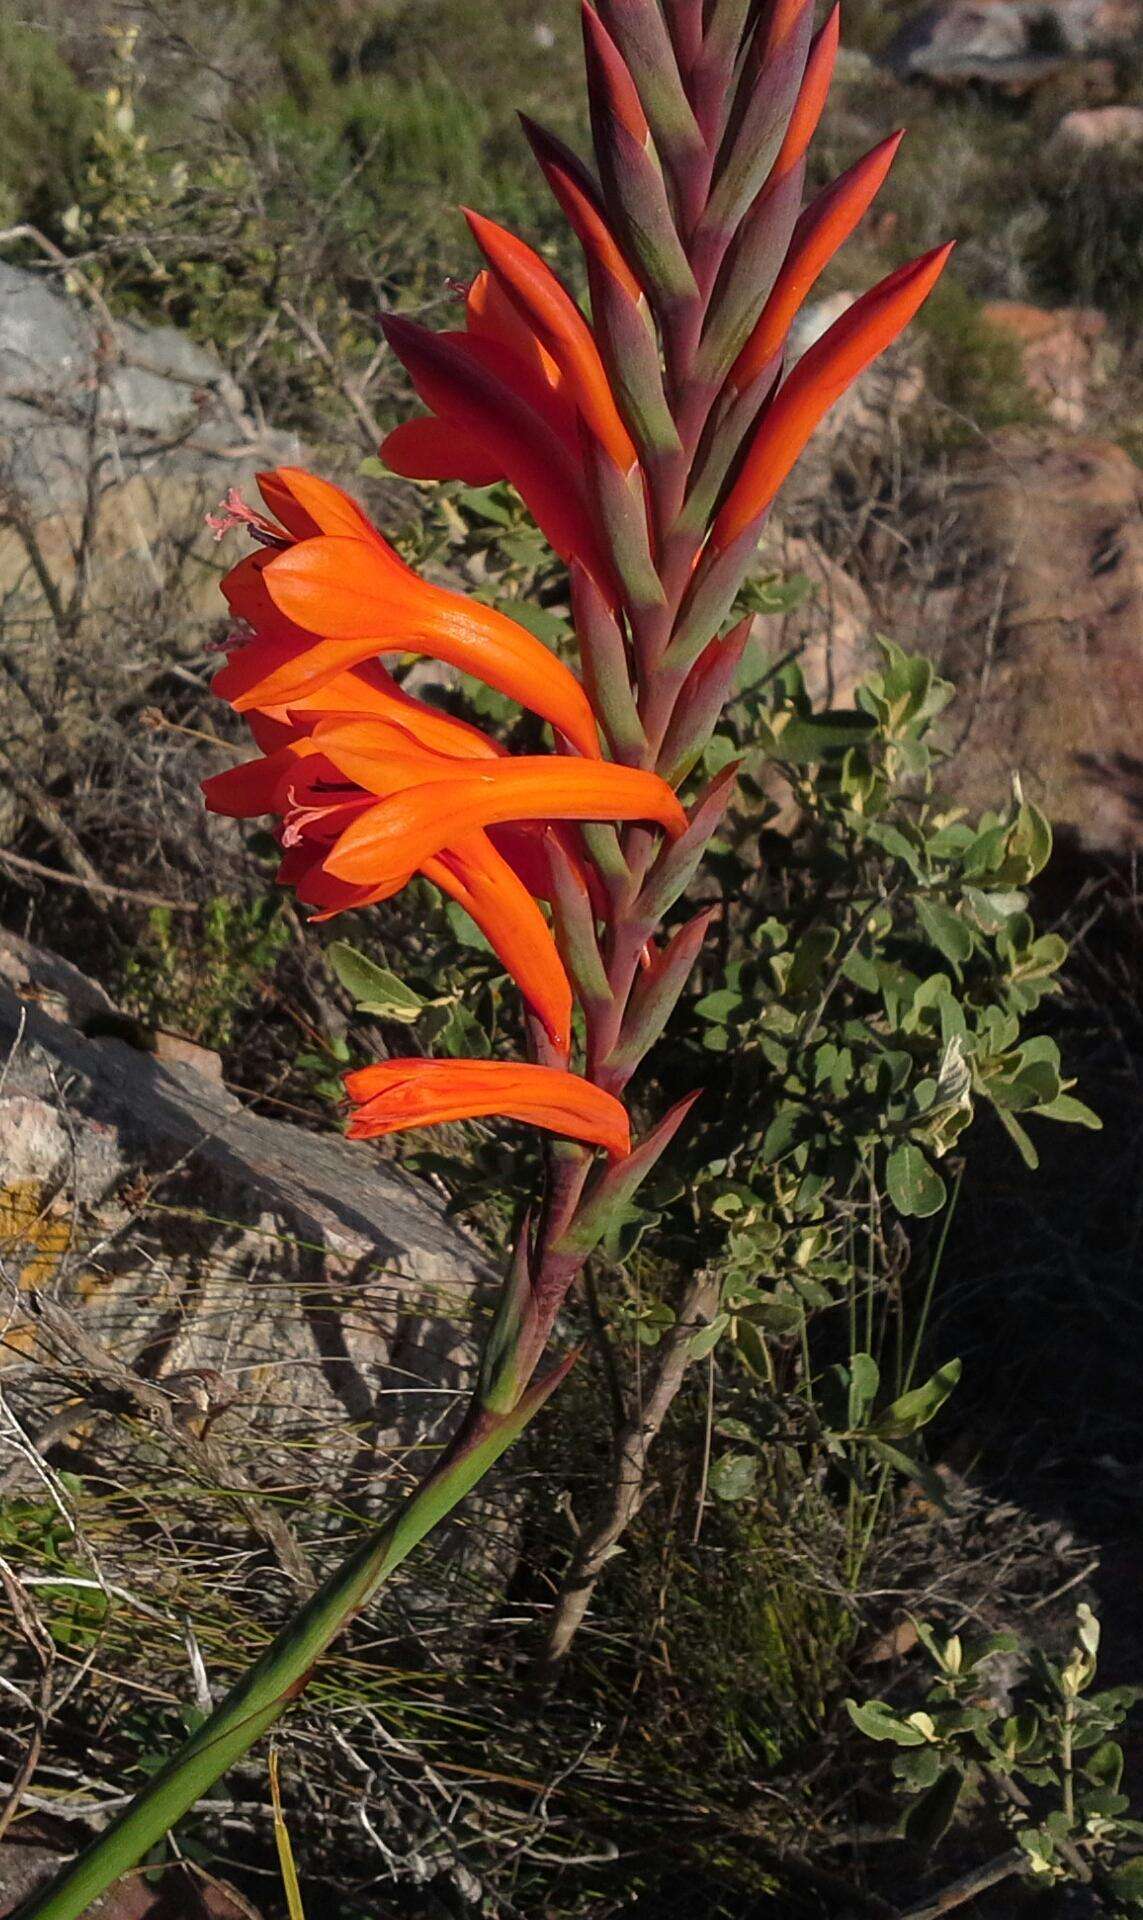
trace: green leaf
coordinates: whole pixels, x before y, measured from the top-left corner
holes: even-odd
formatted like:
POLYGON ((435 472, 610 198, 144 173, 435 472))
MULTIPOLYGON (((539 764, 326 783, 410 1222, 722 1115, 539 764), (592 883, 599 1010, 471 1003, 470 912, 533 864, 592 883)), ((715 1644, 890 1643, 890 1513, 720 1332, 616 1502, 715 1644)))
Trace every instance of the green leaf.
POLYGON ((379 966, 348 943, 338 939, 326 949, 326 956, 336 976, 359 1010, 376 1016, 410 1024, 418 1018, 427 1003, 388 970, 379 966))
POLYGON ((1090 1130, 1102 1130, 1102 1119, 1083 1102, 1065 1093, 1060 1093, 1052 1100, 1036 1108, 1037 1117, 1051 1119, 1065 1123, 1077 1124, 1090 1130))
POLYGON ((917 918, 931 944, 957 969, 972 956, 974 942, 970 930, 956 912, 941 902, 921 897, 914 902, 917 918))
POLYGON ((1033 1171, 1039 1168, 1039 1159, 1037 1150, 1024 1128, 1011 1112, 1001 1105, 994 1102, 994 1111, 1016 1146, 1025 1164, 1033 1171))
POLYGON ((943 1179, 931 1166, 921 1149, 914 1142, 903 1142, 890 1153, 886 1166, 886 1183, 890 1199, 900 1214, 906 1217, 928 1217, 938 1212, 945 1202, 946 1190, 943 1179))
POLYGON ((1143 1857, 1136 1857, 1111 1870, 1108 1878, 1116 1896, 1136 1907, 1143 1906, 1143 1857))
POLYGON ((875 731, 875 724, 868 716, 856 711, 840 710, 813 716, 770 715, 769 726, 774 739, 773 755, 785 763, 795 765, 816 763, 870 738, 875 731))
POLYGON ((743 1004, 742 997, 735 989, 723 987, 705 996, 696 1003, 695 1010, 699 1017, 718 1025, 725 1024, 739 1007, 743 1004))
POLYGON ((850 1356, 847 1419, 851 1429, 860 1428, 866 1412, 876 1397, 880 1383, 880 1371, 872 1355, 866 1352, 856 1352, 850 1356))
POLYGON ((789 994, 796 995, 807 991, 818 984, 823 969, 836 950, 841 939, 838 927, 823 926, 809 929, 798 942, 795 948, 785 986, 789 994))
POLYGON ((871 1433, 863 1435, 863 1444, 871 1454, 920 1487, 937 1511, 946 1514, 951 1512, 947 1487, 938 1474, 924 1461, 890 1442, 871 1433))
POLYGON ((719 1314, 706 1326, 693 1336, 689 1348, 690 1358, 698 1360, 709 1354, 717 1344, 730 1321, 730 1315, 724 1312, 719 1314))
POLYGON ((1105 1739, 1091 1754, 1082 1768, 1086 1777, 1098 1785, 1114 1792, 1118 1791, 1124 1768, 1124 1753, 1118 1743, 1105 1739))
POLYGON ((903 1821, 903 1833, 911 1843, 926 1851, 935 1846, 948 1830, 954 1816, 964 1782, 962 1773, 956 1765, 950 1765, 941 1772, 933 1784, 909 1809, 903 1821))
POLYGON ((497 600, 494 604, 497 610, 505 614, 546 644, 554 647, 567 637, 569 629, 566 621, 556 614, 527 600, 508 598, 497 600))
POLYGON ((844 1704, 854 1726, 869 1738, 879 1741, 890 1741, 902 1747, 913 1747, 927 1744, 924 1733, 903 1719, 884 1703, 876 1700, 860 1704, 848 1697, 844 1704))
POLYGON ((754 1455, 743 1453, 729 1453, 719 1457, 712 1465, 709 1476, 710 1491, 720 1501, 731 1503, 747 1498, 754 1490, 757 1472, 757 1460, 754 1455))
POLYGON ((916 1433, 929 1423, 953 1391, 961 1377, 962 1365, 960 1359, 953 1359, 943 1365, 922 1385, 903 1394, 889 1406, 874 1425, 872 1433, 884 1438, 901 1439, 916 1433))

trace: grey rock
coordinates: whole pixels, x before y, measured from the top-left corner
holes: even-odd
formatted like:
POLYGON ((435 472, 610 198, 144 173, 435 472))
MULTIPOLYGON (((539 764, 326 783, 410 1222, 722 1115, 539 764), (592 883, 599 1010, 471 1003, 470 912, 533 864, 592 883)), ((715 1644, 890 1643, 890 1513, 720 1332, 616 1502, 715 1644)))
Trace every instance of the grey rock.
POLYGON ((439 1199, 369 1147, 250 1112, 224 1087, 187 1064, 159 1058, 116 1035, 114 1010, 100 989, 64 962, 0 931, 0 1206, 6 1346, 0 1358, 4 1389, 33 1433, 53 1414, 62 1379, 43 1373, 29 1287, 46 1294, 77 1332, 76 1367, 92 1346, 179 1398, 190 1380, 236 1461, 260 1478, 275 1469, 331 1495, 369 1504, 389 1494, 394 1462, 435 1444, 456 1416, 475 1366, 474 1310, 498 1278, 475 1243, 445 1212, 439 1199))
MULTIPOLYGON (((298 460, 302 454, 295 436, 264 431, 248 414, 241 391, 216 355, 168 326, 150 328, 130 320, 112 319, 42 275, 0 263, 0 456, 4 482, 36 513, 61 510, 82 497, 92 456, 111 469, 110 479, 124 486, 141 471, 157 471, 184 489, 188 479, 201 480, 204 492, 217 496, 231 483, 244 484, 257 466, 298 460)), ((181 497, 175 511, 186 512, 181 497)))

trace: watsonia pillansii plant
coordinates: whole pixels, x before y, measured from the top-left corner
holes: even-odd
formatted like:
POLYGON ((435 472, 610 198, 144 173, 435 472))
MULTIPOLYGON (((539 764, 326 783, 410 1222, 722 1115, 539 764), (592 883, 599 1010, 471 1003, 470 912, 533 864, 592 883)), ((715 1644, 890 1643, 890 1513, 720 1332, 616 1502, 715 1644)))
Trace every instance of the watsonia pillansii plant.
POLYGON ((913 316, 942 271, 947 247, 904 265, 854 303, 792 367, 786 363, 790 323, 825 265, 862 217, 888 171, 898 139, 887 140, 803 209, 804 160, 827 94, 839 34, 836 10, 814 36, 810 0, 606 0, 582 10, 595 171, 542 128, 524 123, 537 160, 584 253, 591 319, 529 244, 474 212, 468 222, 484 263, 466 293, 463 325, 440 332, 391 316, 385 330, 425 409, 387 437, 382 458, 406 477, 511 485, 569 571, 579 673, 504 613, 421 579, 341 490, 296 469, 262 475, 263 513, 232 497, 220 528, 243 523, 255 544, 223 582, 237 630, 215 690, 248 720, 257 757, 206 782, 207 805, 220 814, 274 817, 282 850, 280 877, 319 918, 384 899, 421 874, 470 913, 521 992, 526 1059, 394 1059, 347 1074, 351 1134, 362 1138, 480 1115, 502 1115, 548 1139, 545 1190, 525 1213, 469 1410, 435 1468, 387 1524, 365 1539, 204 1725, 98 1842, 26 1909, 28 1920, 73 1920, 276 1720, 305 1684, 315 1659, 410 1549, 471 1488, 559 1383, 569 1361, 536 1379, 558 1313, 589 1253, 672 1140, 695 1097, 673 1108, 634 1143, 623 1092, 670 1015, 702 946, 709 912, 661 938, 660 923, 687 888, 734 792, 733 766, 695 793, 686 786, 730 695, 750 623, 734 619, 735 602, 776 494, 826 410, 913 316), (512 755, 484 732, 402 691, 386 659, 428 656, 520 703, 551 730, 548 752, 512 755))

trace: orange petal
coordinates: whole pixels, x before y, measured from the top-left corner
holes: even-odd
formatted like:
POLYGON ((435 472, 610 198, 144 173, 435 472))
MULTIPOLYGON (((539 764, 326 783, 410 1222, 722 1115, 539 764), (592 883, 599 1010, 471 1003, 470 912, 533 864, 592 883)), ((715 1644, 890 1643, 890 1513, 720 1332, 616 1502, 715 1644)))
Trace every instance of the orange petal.
POLYGON ((685 831, 687 820, 674 794, 658 775, 614 764, 553 757, 511 757, 447 779, 447 793, 440 791, 440 781, 417 770, 406 785, 387 751, 372 761, 357 732, 348 737, 336 724, 322 723, 315 735, 323 750, 348 778, 383 797, 342 833, 326 860, 326 869, 337 877, 398 890, 424 861, 440 851, 455 834, 459 822, 467 830, 527 819, 654 820, 675 837, 685 831))
POLYGON ((284 527, 298 539, 306 539, 318 534, 342 534, 381 538, 361 507, 342 489, 300 468, 282 467, 256 475, 257 484, 267 506, 284 527))
POLYGON ((721 552, 748 529, 770 504, 823 416, 852 382, 909 322, 936 282, 952 250, 951 242, 898 269, 851 306, 798 361, 764 414, 743 465, 711 533, 711 550, 721 552))
POLYGON ((569 563, 576 556, 614 597, 612 569, 601 547, 585 500, 580 465, 569 447, 537 409, 535 394, 522 396, 508 376, 502 377, 475 357, 480 343, 471 340, 464 346, 393 315, 384 321, 387 338, 409 373, 422 400, 433 411, 481 441, 498 460, 552 547, 569 563))
POLYGON ((554 391, 562 385, 560 368, 489 269, 485 268, 478 273, 470 284, 466 298, 466 324, 470 338, 491 342, 509 350, 530 367, 542 385, 554 391))
POLYGON ((597 345, 583 315, 551 269, 529 245, 494 222, 466 209, 468 224, 497 279, 527 325, 531 327, 562 371, 585 423, 624 474, 635 464, 636 452, 619 412, 597 345))
MULTIPOLYGON (((320 749, 307 737, 287 743, 273 753, 225 770, 201 782, 208 810, 230 817, 251 818, 284 810, 286 788, 299 771, 300 762, 319 753, 320 749)), ((331 765, 329 769, 331 780, 336 784, 343 776, 331 765)))
POLYGON ((546 919, 531 894, 484 833, 475 833, 454 842, 421 868, 426 877, 457 901, 471 915, 546 1028, 552 1043, 566 1057, 570 1049, 572 992, 546 919))
POLYGON ((357 1107, 347 1128, 351 1138, 369 1138, 412 1127, 500 1114, 605 1149, 613 1159, 626 1156, 631 1149, 628 1113, 619 1101, 583 1078, 560 1069, 511 1061, 394 1059, 344 1075, 348 1095, 357 1107))
POLYGON ((261 577, 281 615, 315 635, 312 646, 269 672, 264 680, 248 684, 233 702, 237 709, 285 705, 313 691, 345 669, 384 651, 419 652, 453 665, 548 719, 584 756, 599 757, 597 729, 587 696, 570 670, 534 635, 495 609, 423 581, 408 568, 393 568, 389 554, 367 542, 323 535, 278 554, 261 577))
POLYGON ((474 487, 489 486, 506 478, 503 466, 479 438, 467 434, 450 422, 427 415, 403 422, 385 437, 380 446, 380 456, 393 472, 407 478, 421 480, 457 480, 474 487))
POLYGON ((384 720, 399 727, 415 744, 433 752, 464 760, 500 758, 506 750, 476 727, 428 705, 406 693, 379 662, 367 661, 334 677, 319 688, 278 710, 305 731, 321 719, 335 716, 384 720))
POLYGON ((901 131, 887 138, 815 198, 803 212, 794 231, 788 252, 767 303, 730 374, 731 383, 741 392, 747 388, 780 351, 796 313, 829 260, 853 232, 885 180, 903 136, 901 131))

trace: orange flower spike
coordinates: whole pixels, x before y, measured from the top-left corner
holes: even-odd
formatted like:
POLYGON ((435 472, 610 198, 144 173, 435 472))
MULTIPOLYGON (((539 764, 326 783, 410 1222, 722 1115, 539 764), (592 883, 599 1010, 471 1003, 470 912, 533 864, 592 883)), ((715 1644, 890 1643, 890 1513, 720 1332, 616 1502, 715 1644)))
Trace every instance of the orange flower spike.
POLYGON ((629 1118, 622 1103, 585 1079, 561 1069, 514 1062, 412 1059, 390 1060, 343 1075, 347 1092, 356 1109, 347 1128, 350 1138, 371 1138, 409 1128, 481 1117, 502 1116, 604 1149, 613 1160, 628 1156, 631 1147, 629 1118))
POLYGON ((740 472, 711 532, 711 550, 716 554, 725 550, 765 512, 825 413, 874 358, 897 337, 932 290, 953 248, 950 242, 898 269, 854 303, 798 361, 764 414, 740 472))
POLYGON ((378 652, 423 652, 485 682, 547 719, 586 757, 599 757, 597 728, 586 694, 570 670, 535 636, 496 609, 423 581, 380 541, 321 535, 276 554, 262 571, 261 581, 275 608, 288 622, 313 634, 313 644, 275 667, 232 699, 238 711, 286 705, 378 652))
POLYGON ((504 228, 466 208, 468 224, 495 277, 527 325, 534 331, 562 374, 586 424, 623 474, 635 465, 636 451, 621 417, 596 342, 580 310, 550 268, 534 250, 504 228))
POLYGON ((378 805, 362 814, 339 838, 325 862, 325 869, 338 878, 399 890, 417 868, 447 845, 459 822, 467 830, 525 820, 654 820, 676 838, 686 830, 686 817, 674 794, 657 775, 609 763, 526 756, 507 758, 476 771, 449 772, 447 796, 438 791, 441 781, 418 768, 407 785, 402 771, 395 776, 392 755, 363 752, 360 737, 323 723, 315 732, 322 749, 350 780, 378 793, 378 805))
POLYGON ((884 182, 904 134, 899 131, 886 139, 822 192, 802 213, 778 279, 751 335, 731 371, 730 380, 739 393, 746 390, 780 352, 794 318, 823 269, 860 222, 884 182))

